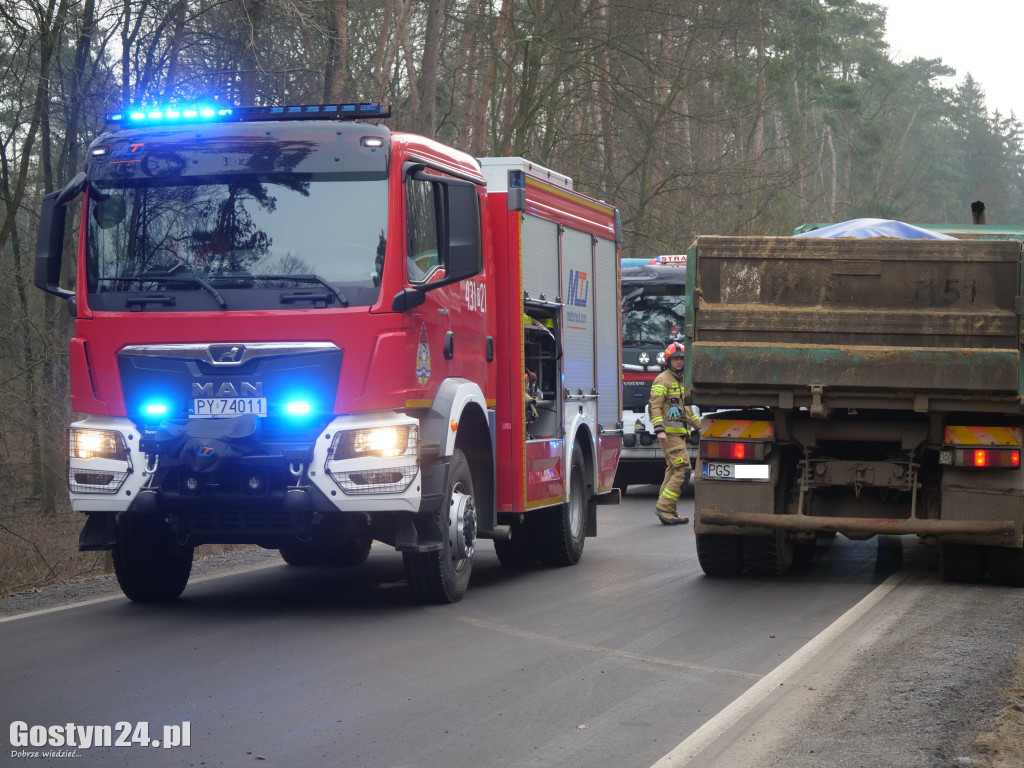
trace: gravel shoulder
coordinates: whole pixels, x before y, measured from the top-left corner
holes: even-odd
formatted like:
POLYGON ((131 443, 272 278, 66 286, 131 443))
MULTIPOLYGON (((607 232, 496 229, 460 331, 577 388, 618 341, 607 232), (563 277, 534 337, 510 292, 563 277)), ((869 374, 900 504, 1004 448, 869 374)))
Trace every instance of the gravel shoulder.
POLYGON ((1024 604, 1024 591, 985 585, 948 584, 922 576, 910 578, 826 650, 792 676, 722 738, 684 764, 689 768, 878 768, 963 768, 1020 768, 1024 763, 1024 604))

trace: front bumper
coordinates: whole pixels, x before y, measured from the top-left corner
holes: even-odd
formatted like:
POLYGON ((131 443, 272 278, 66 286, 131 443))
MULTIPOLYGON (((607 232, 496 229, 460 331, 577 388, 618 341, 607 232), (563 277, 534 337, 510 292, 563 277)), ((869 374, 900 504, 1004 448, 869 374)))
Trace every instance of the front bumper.
POLYGON ((231 419, 178 422, 163 429, 144 433, 126 418, 94 416, 72 424, 68 466, 69 489, 73 511, 88 513, 157 512, 178 518, 188 532, 223 538, 230 533, 239 540, 296 531, 311 514, 326 513, 421 512, 423 505, 423 472, 416 421, 398 412, 384 412, 357 416, 340 416, 303 439, 262 439, 258 420, 254 426, 231 419), (352 448, 357 441, 350 438, 341 450, 338 441, 357 432, 364 437, 379 430, 401 430, 409 440, 400 450, 352 448))

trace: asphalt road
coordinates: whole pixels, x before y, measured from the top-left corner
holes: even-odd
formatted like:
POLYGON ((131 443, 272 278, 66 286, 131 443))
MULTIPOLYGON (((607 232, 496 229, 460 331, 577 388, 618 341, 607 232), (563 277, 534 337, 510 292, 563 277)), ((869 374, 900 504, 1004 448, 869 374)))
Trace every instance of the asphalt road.
MULTIPOLYGON (((0 621, 0 723, 46 727, 47 746, 15 745, 6 732, 0 765, 66 765, 69 756, 43 757, 44 751, 74 751, 73 766, 225 766, 486 768, 490 766, 612 768, 662 766, 751 765, 779 746, 785 727, 767 739, 766 709, 801 674, 817 681, 801 688, 829 693, 828 681, 892 632, 893 617, 912 615, 926 590, 940 590, 932 557, 907 543, 896 544, 907 555, 902 570, 880 570, 876 564, 877 541, 853 542, 840 537, 820 551, 812 569, 780 580, 707 579, 698 566, 691 527, 664 527, 653 517, 654 489, 640 487, 616 507, 599 507, 599 537, 588 539, 583 559, 575 568, 514 571, 500 566, 488 541, 480 544, 468 595, 456 605, 423 607, 413 602, 404 584, 400 556, 377 544, 363 568, 339 570, 293 568, 278 562, 256 570, 190 584, 181 600, 166 606, 135 605, 122 597, 0 621), (68 726, 107 726, 128 745, 84 748, 53 744, 68 726), (142 723, 151 739, 183 739, 186 727, 191 746, 143 746, 142 723)), ((962 589, 959 599, 977 611, 996 613, 1023 602, 1019 591, 974 586, 988 596, 988 604, 962 589)), ((777 701, 790 718, 804 717, 819 701, 777 701)), ((963 617, 971 627, 983 621, 987 613, 963 617)))

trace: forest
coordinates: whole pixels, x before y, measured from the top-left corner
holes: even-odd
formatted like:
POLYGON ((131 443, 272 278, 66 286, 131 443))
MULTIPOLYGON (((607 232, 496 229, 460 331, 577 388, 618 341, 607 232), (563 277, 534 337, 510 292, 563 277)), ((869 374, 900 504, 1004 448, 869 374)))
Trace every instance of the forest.
POLYGON ((573 177, 576 188, 620 208, 625 234, 623 256, 639 257, 683 252, 697 234, 790 234, 800 223, 872 216, 922 223, 970 223, 970 202, 984 200, 989 224, 1024 223, 1024 129, 1015 115, 988 111, 983 84, 935 59, 894 60, 885 42, 885 7, 855 0, 163 0, 0 0, 0 114, 2 223, 0 229, 0 559, 4 589, 29 587, 102 567, 100 559, 73 555, 75 533, 66 547, 44 548, 39 528, 67 519, 64 432, 69 421, 67 355, 70 320, 64 304, 33 288, 33 259, 41 200, 81 171, 89 142, 104 130, 105 114, 127 107, 212 101, 225 105, 285 105, 381 101, 392 105, 388 127, 425 134, 479 156, 520 156, 573 177))

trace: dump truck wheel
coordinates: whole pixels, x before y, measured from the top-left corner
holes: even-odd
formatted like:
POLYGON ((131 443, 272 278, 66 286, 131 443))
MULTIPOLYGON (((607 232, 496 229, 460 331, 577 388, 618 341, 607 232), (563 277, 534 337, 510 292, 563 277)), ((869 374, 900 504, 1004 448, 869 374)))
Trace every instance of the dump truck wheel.
POLYGON ((121 514, 116 523, 116 542, 112 551, 113 564, 117 580, 124 594, 130 599, 137 602, 164 602, 178 599, 188 582, 193 562, 194 547, 178 543, 174 535, 160 517, 138 514, 121 514))
POLYGON ((894 573, 903 567, 904 556, 901 536, 894 536, 878 535, 877 540, 877 551, 875 567, 876 573, 886 575, 894 573))
POLYGON ((1004 586, 1019 587, 1024 587, 1024 549, 1014 548, 992 547, 989 551, 989 574, 993 582, 1004 586))
POLYGON ((803 570, 806 570, 812 567, 816 553, 817 543, 816 539, 803 539, 793 542, 793 567, 803 570))
POLYGON ((783 530, 777 530, 772 534, 760 536, 742 536, 743 557, 748 574, 752 576, 773 577, 784 576, 790 571, 794 558, 794 547, 792 541, 783 530))
POLYGON ((734 535, 712 534, 696 534, 696 545, 699 562, 704 573, 709 576, 724 577, 737 576, 742 572, 744 563, 740 537, 734 535))
POLYGON ((988 566, 987 550, 979 545, 964 544, 942 541, 939 546, 939 568, 941 576, 946 582, 975 583, 983 579, 988 566))
POLYGON ((442 548, 429 552, 403 552, 403 561, 409 588, 420 602, 441 604, 458 602, 464 596, 469 584, 476 538, 476 516, 473 479, 467 459, 461 449, 456 448, 453 454, 449 471, 449 485, 445 501, 441 506, 439 523, 442 536, 442 548))

